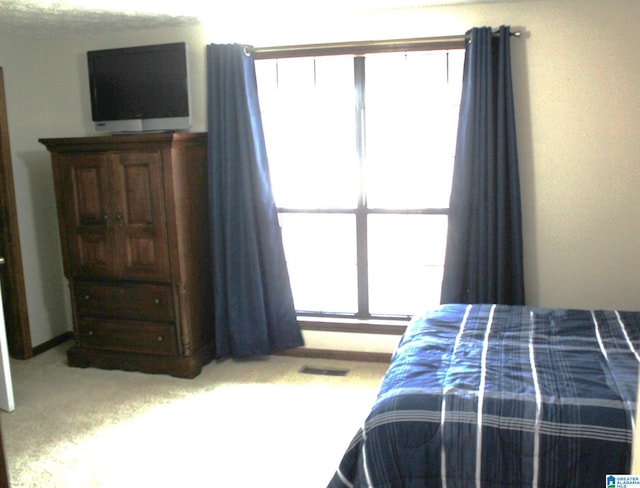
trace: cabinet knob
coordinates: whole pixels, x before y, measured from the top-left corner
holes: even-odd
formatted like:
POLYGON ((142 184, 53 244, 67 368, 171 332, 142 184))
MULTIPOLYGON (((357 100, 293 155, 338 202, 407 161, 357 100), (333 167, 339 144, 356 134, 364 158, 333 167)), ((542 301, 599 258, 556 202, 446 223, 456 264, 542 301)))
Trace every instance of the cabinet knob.
POLYGON ((158 336, 157 340, 159 341, 157 342, 162 342, 164 340, 163 337, 164 336, 158 336))
POLYGON ((94 335, 94 331, 93 330, 89 330, 88 333, 89 336, 93 336, 94 335))
POLYGON ((83 298, 87 301, 90 300, 91 296, 89 294, 85 294, 83 298))
POLYGON ((157 299, 154 299, 154 304, 158 305, 161 304, 161 300, 159 298, 155 298, 157 299))

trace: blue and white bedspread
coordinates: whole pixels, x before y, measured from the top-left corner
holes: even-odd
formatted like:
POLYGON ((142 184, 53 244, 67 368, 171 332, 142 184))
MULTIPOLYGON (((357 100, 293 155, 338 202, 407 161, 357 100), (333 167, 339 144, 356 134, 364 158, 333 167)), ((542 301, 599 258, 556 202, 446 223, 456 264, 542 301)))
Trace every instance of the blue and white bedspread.
POLYGON ((372 411, 346 451, 329 487, 421 488, 588 487, 605 486, 605 474, 629 473, 640 346, 640 312, 570 310, 494 305, 445 305, 413 319, 398 346, 372 411))

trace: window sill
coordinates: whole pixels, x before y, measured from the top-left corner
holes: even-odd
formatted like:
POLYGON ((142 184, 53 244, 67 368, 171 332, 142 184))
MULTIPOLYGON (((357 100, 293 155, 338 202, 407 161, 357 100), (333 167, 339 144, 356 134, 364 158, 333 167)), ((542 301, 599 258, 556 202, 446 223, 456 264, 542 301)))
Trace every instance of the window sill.
POLYGON ((323 318, 317 317, 299 316, 298 321, 302 330, 329 332, 363 333, 370 334, 397 335, 403 335, 410 320, 375 319, 365 320, 342 318, 323 318))

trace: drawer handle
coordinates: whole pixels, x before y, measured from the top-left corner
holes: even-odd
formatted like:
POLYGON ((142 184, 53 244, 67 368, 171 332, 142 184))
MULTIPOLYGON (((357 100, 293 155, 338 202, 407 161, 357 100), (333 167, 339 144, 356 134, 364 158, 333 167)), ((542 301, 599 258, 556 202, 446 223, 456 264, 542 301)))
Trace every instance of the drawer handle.
POLYGON ((164 340, 163 337, 164 336, 158 336, 157 340, 159 341, 157 342, 162 342, 164 340))
POLYGON ((161 304, 161 300, 159 298, 155 298, 157 299, 154 299, 154 304, 158 305, 161 304))
POLYGON ((83 297, 85 301, 86 301, 90 300, 91 296, 89 294, 85 294, 87 295, 83 295, 85 296, 83 297))
POLYGON ((94 335, 94 331, 93 330, 89 330, 88 333, 89 336, 93 336, 94 335))

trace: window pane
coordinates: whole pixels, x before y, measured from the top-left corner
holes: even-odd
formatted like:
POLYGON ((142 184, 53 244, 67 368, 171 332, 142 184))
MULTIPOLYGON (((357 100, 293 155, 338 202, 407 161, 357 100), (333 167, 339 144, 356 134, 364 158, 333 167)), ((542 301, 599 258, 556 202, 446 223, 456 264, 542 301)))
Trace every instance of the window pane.
POLYGON ((339 214, 280 214, 285 251, 296 309, 302 311, 318 311, 344 313, 357 313, 357 284, 355 216, 339 214))
POLYGON ((353 208, 357 205, 359 190, 359 170, 355 140, 354 89, 354 77, 353 58, 348 56, 263 60, 256 62, 260 101, 274 195, 278 206, 286 208, 353 208))
POLYGON ((370 313, 384 315, 401 314, 414 314, 430 306, 439 305, 444 259, 447 228, 447 215, 370 215, 368 221, 369 281, 370 313))
POLYGON ((464 58, 464 49, 445 51, 366 54, 363 80, 354 80, 363 73, 354 69, 354 56, 326 56, 256 61, 259 92, 272 182, 277 206, 298 212, 280 212, 283 236, 296 310, 308 312, 358 314, 358 293, 367 293, 370 315, 409 315, 439 303, 447 228, 447 215, 401 214, 402 210, 447 208, 449 203, 464 58), (363 190, 366 204, 357 215, 367 220, 368 288, 358 291, 356 221, 355 211, 363 190), (356 111, 356 95, 363 85, 365 89, 365 118, 363 127, 356 111), (400 213, 375 214, 375 209, 389 209, 400 213), (335 213, 335 209, 355 210, 351 213, 335 213), (357 154, 364 156, 362 169, 357 154), (329 213, 319 214, 325 208, 329 213))
POLYGON ((460 95, 459 64, 462 59, 458 51, 451 55, 446 50, 422 53, 395 53, 366 56, 366 132, 367 136, 366 183, 368 207, 375 208, 409 209, 416 208, 447 208, 449 203, 460 95))

